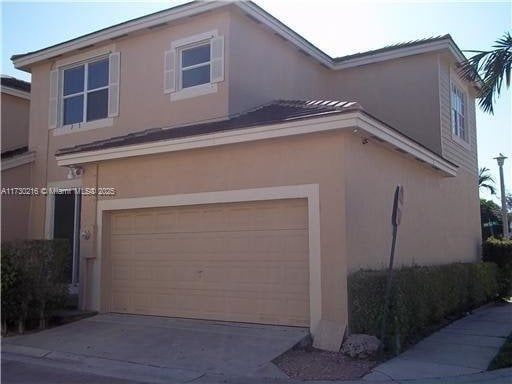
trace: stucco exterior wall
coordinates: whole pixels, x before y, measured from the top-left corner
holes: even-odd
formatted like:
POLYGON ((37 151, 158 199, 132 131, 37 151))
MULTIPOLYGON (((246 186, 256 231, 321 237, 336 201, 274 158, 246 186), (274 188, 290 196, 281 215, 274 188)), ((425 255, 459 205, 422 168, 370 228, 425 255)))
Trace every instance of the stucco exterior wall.
MULTIPOLYGON (((10 195, 6 194, 1 196, 1 237, 2 241, 18 239, 27 239, 29 217, 30 197, 25 195, 10 195)), ((8 169, 1 172, 2 182, 2 188, 19 187, 26 187, 30 186, 31 164, 25 164, 20 166, 8 169)))
POLYGON ((3 152, 23 147, 28 145, 29 119, 30 100, 25 99, 4 93, 1 93, 1 151, 3 152))
MULTIPOLYGON (((30 129, 30 149, 36 151, 37 155, 34 169, 33 186, 43 187, 52 182, 66 180, 67 168, 58 167, 54 155, 58 149, 153 128, 169 127, 189 123, 222 118, 228 114, 229 64, 225 59, 225 80, 217 85, 219 90, 215 93, 178 101, 170 101, 169 94, 163 94, 164 52, 170 49, 172 41, 216 29, 225 39, 225 58, 229 57, 229 13, 224 10, 197 16, 134 36, 130 36, 105 45, 92 47, 90 51, 102 51, 106 47, 120 53, 120 93, 119 116, 114 118, 113 125, 92 130, 86 130, 55 136, 53 129, 49 130, 48 116, 49 106, 49 72, 65 61, 79 60, 88 54, 87 50, 71 55, 60 57, 52 62, 35 65, 32 69, 32 98, 30 129)), ((45 198, 35 197, 32 204, 30 231, 31 236, 42 237, 44 232, 45 198)))
MULTIPOLYGON (((113 199, 231 190, 309 184, 319 184, 320 201, 322 318, 346 324, 347 317, 345 232, 344 171, 342 151, 344 136, 337 132, 269 140, 164 154, 107 161, 94 165, 87 165, 84 170, 84 186, 114 187, 117 192, 113 199)), ((99 293, 100 260, 90 258, 96 256, 96 237, 81 242, 82 271, 90 271, 88 275, 81 275, 81 281, 85 288, 85 306, 91 305, 93 296, 99 293)), ((96 202, 95 197, 87 197, 82 201, 82 228, 93 233, 95 228, 96 202)))
POLYGON ((359 137, 351 135, 346 138, 344 150, 344 160, 346 180, 345 187, 347 222, 347 239, 348 271, 353 272, 362 268, 382 269, 388 266, 392 231, 391 220, 394 192, 397 185, 403 185, 405 189, 405 198, 402 221, 398 231, 395 265, 435 265, 461 261, 468 262, 475 262, 479 260, 481 242, 478 185, 474 175, 463 169, 459 170, 456 177, 445 177, 423 165, 396 152, 385 149, 372 141, 364 145, 359 137))
POLYGON ((324 99, 328 96, 327 83, 329 71, 314 59, 305 55, 289 43, 247 17, 237 12, 232 12, 230 23, 231 36, 230 41, 230 53, 228 58, 230 67, 229 114, 239 113, 277 99, 324 99))
POLYGON ((413 139, 421 143, 437 154, 442 154, 441 146, 439 112, 439 101, 437 61, 437 54, 422 54, 335 71, 330 73, 329 80, 328 98, 338 100, 358 101, 367 112, 398 130, 413 139))

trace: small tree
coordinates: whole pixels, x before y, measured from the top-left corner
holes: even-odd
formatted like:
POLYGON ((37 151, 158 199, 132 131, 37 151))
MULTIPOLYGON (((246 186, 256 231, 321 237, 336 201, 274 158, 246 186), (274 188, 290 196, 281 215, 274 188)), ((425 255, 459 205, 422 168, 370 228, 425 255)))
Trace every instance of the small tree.
POLYGON ((482 234, 483 240, 484 240, 491 236, 501 236, 502 232, 502 228, 501 209, 497 204, 490 200, 480 199, 480 208, 481 216, 482 234))
POLYGON ((490 174, 490 169, 489 169, 485 167, 481 167, 479 171, 479 189, 483 188, 488 190, 492 195, 496 195, 495 181, 491 175, 490 174))

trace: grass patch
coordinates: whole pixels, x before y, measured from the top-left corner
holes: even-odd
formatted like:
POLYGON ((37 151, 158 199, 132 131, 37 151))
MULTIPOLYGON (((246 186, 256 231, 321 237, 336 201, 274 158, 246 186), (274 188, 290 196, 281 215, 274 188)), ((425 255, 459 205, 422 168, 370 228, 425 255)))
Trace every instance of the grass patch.
POLYGON ((501 347, 498 353, 494 358, 489 365, 488 370, 493 370, 505 368, 512 367, 512 332, 507 338, 503 345, 501 347))

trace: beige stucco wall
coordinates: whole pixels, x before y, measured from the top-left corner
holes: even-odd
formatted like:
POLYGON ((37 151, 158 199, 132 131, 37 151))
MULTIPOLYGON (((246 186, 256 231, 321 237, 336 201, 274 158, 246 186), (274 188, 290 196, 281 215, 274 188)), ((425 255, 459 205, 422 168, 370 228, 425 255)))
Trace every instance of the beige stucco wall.
POLYGON ((3 152, 23 147, 28 145, 29 119, 29 113, 30 101, 25 99, 8 94, 2 92, 0 97, 1 111, 1 151, 3 152))
MULTIPOLYGON (((360 142, 352 148, 346 140, 344 153, 326 154, 318 148, 305 147, 301 157, 289 161, 296 153, 281 139, 271 143, 230 146, 229 150, 213 149, 103 163, 98 171, 101 183, 118 183, 119 196, 189 192, 295 184, 327 179, 335 174, 337 184, 342 176, 337 163, 316 161, 316 151, 324 157, 341 156, 346 165, 353 164, 353 168, 343 167, 346 172, 358 182, 347 186, 347 208, 352 210, 346 219, 362 221, 360 227, 351 226, 346 232, 353 241, 346 244, 351 247, 349 267, 381 266, 382 254, 387 258, 389 235, 389 203, 395 184, 403 179, 412 184, 408 190, 417 201, 409 207, 419 216, 410 216, 410 227, 424 234, 431 230, 430 236, 420 239, 423 249, 432 250, 433 255, 412 253, 415 236, 409 236, 402 247, 407 263, 414 257, 432 263, 470 258, 476 255, 479 232, 475 235, 478 207, 477 195, 473 188, 475 184, 476 137, 472 150, 466 153, 450 150, 441 139, 441 127, 447 127, 440 114, 440 105, 445 108, 441 78, 446 73, 437 54, 418 55, 339 71, 330 71, 247 17, 228 9, 197 16, 172 25, 108 43, 121 53, 120 113, 111 127, 56 136, 48 128, 49 73, 57 62, 39 64, 32 68, 32 99, 30 129, 30 147, 37 155, 31 184, 41 187, 51 182, 66 180, 67 169, 57 167, 54 154, 58 149, 155 127, 165 127, 213 119, 240 112, 277 98, 300 99, 332 99, 358 101, 371 114, 461 166, 460 175, 450 181, 405 160, 403 164, 390 155, 380 163, 369 162, 367 157, 359 158, 360 142), (163 92, 163 54, 173 40, 213 29, 225 36, 225 77, 217 93, 173 102, 163 92), (376 243, 364 241, 362 234, 371 235, 378 230, 376 243), (459 196, 457 201, 444 205, 448 194, 459 196), (184 167, 179 172, 172 162, 170 167, 163 166, 171 159, 184 167), (361 191, 376 189, 383 200, 361 191), (380 213, 374 221, 366 222, 373 215, 370 206, 380 213), (471 166, 464 165, 462 155, 470 157, 471 166), (425 188, 438 191, 424 198, 425 188), (446 241, 449 232, 461 239, 446 241), (466 204, 467 213, 460 213, 460 204, 466 204), (371 175, 380 183, 375 187, 371 175), (276 148, 274 154, 267 148, 276 148), (430 205, 444 207, 438 210, 430 205), (227 171, 221 172, 223 164, 227 171)), ((40 237, 44 235, 45 198, 35 197, 31 204, 30 236, 40 237)), ((329 248, 340 240, 330 235, 322 239, 322 246, 329 248)), ((336 184, 329 193, 345 193, 345 189, 336 184)), ((94 221, 85 207, 84 218, 89 224, 94 221)), ((89 183, 92 172, 89 166, 83 181, 89 183)), ((84 245, 85 255, 93 252, 84 245)), ((92 200, 84 197, 84 207, 92 200)), ((331 143, 324 141, 327 153, 331 143)))
POLYGON ((350 68, 331 72, 329 81, 328 98, 339 100, 357 101, 372 115, 419 142, 438 154, 441 154, 441 143, 440 134, 437 53, 418 55, 350 68))
MULTIPOLYGON (((6 195, 1 196, 1 240, 4 241, 18 239, 23 239, 27 238, 29 216, 30 200, 29 196, 23 195, 6 195)), ((31 164, 25 164, 20 166, 8 169, 1 172, 2 181, 1 179, 2 188, 19 187, 30 187, 31 164)))
POLYGON ((313 58, 306 56, 290 43, 275 35, 271 31, 238 12, 233 12, 230 21, 230 28, 231 32, 229 61, 230 65, 229 113, 234 114, 239 113, 277 99, 324 99, 328 97, 327 86, 329 71, 313 58))
MULTIPOLYGON (((163 94, 163 77, 164 51, 169 50, 172 41, 216 29, 220 35, 225 36, 225 55, 229 58, 229 13, 224 10, 185 19, 171 25, 133 36, 111 42, 104 46, 119 52, 121 57, 120 96, 119 116, 114 118, 112 126, 55 136, 53 130, 49 130, 48 121, 49 99, 49 72, 63 61, 83 58, 89 51, 84 51, 56 59, 56 61, 38 64, 32 68, 32 98, 30 129, 30 149, 36 151, 37 155, 34 170, 33 185, 42 187, 52 182, 66 180, 67 169, 57 166, 54 154, 58 149, 98 140, 105 139, 147 129, 174 126, 187 123, 217 119, 226 116, 228 112, 229 62, 225 61, 225 80, 218 84, 218 91, 212 94, 171 102, 168 94, 163 94)), ((35 237, 41 237, 44 233, 45 198, 35 197, 32 204, 30 234, 35 237)), ((94 46, 90 51, 101 51, 103 46, 94 46)))
MULTIPOLYGON (((257 188, 309 184, 319 184, 320 200, 321 260, 322 319, 333 320, 346 324, 347 317, 345 231, 344 174, 342 149, 344 139, 341 133, 324 133, 306 136, 286 138, 164 154, 108 161, 93 165, 85 166, 84 186, 116 187, 116 199, 124 198, 257 188)), ((98 266, 101 260, 87 260, 96 253, 95 236, 89 240, 81 242, 82 271, 90 271, 88 276, 80 276, 86 291, 84 303, 90 305, 91 296, 98 292, 98 266)), ((82 229, 94 231, 95 225, 96 203, 94 197, 86 197, 82 204, 82 229)))
POLYGON ((348 271, 353 272, 361 268, 381 269, 387 267, 391 242, 391 216, 394 193, 397 185, 403 185, 405 189, 405 199, 402 219, 402 223, 399 228, 396 252, 396 265, 421 265, 442 264, 460 261, 474 262, 479 260, 481 241, 478 184, 475 175, 460 168, 456 177, 445 177, 431 169, 396 152, 384 149, 373 141, 363 145, 359 137, 350 135, 345 142, 344 153, 344 160, 346 180, 345 187, 347 222, 347 236, 348 271))
MULTIPOLYGON (((455 177, 445 177, 429 167, 372 141, 363 146, 360 137, 348 130, 229 145, 148 156, 106 161, 85 166, 83 179, 85 187, 114 187, 118 193, 109 199, 116 199, 308 184, 318 184, 320 193, 320 226, 322 319, 346 324, 347 312, 346 274, 362 268, 382 268, 387 265, 391 235, 390 218, 394 189, 397 184, 403 184, 406 191, 403 220, 399 232, 397 251, 397 265, 425 265, 478 260, 480 240, 477 188, 467 188, 468 184, 475 181, 472 176, 462 171, 455 177)), ((89 240, 81 242, 82 275, 81 280, 84 293, 84 306, 92 306, 94 296, 99 295, 101 259, 95 259, 97 255, 96 219, 97 205, 96 196, 84 197, 82 205, 82 229, 90 231, 94 235, 89 240)))

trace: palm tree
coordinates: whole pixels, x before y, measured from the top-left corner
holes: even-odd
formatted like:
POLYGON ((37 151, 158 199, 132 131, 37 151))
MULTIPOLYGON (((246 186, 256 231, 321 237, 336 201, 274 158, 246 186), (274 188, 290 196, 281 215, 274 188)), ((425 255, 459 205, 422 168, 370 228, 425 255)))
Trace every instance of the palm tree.
POLYGON ((492 50, 486 51, 481 51, 471 50, 466 52, 476 53, 474 56, 462 63, 461 73, 467 80, 480 82, 479 100, 479 104, 483 111, 493 114, 493 103, 500 93, 503 80, 505 77, 506 88, 510 87, 512 60, 512 38, 509 32, 506 32, 503 37, 497 40, 492 50))
POLYGON ((491 170, 485 167, 481 167, 479 171, 479 188, 486 188, 493 195, 497 194, 496 193, 495 182, 491 174, 488 172, 491 170))

